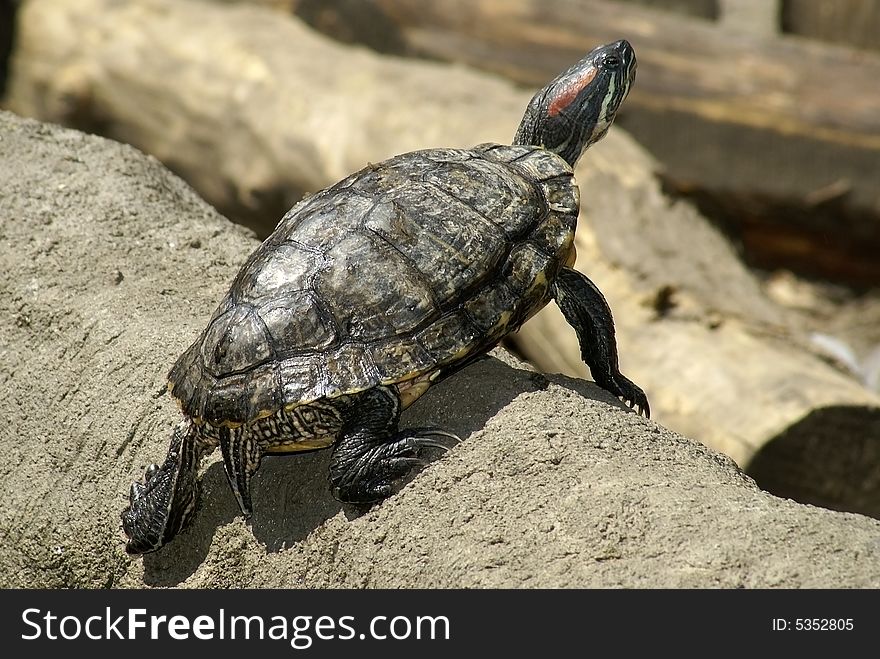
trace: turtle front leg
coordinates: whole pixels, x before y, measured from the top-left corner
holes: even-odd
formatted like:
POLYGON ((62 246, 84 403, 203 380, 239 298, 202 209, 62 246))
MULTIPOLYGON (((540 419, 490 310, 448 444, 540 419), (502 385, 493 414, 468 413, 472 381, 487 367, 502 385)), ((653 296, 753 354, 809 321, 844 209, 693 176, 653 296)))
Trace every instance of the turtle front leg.
POLYGON ((330 480, 334 497, 345 503, 371 503, 392 495, 394 482, 409 473, 412 468, 423 465, 425 461, 418 457, 421 448, 433 448, 448 451, 449 447, 439 442, 438 436, 460 441, 455 435, 438 429, 424 428, 398 429, 401 407, 399 396, 392 388, 376 387, 355 396, 339 435, 330 464, 330 480))
POLYGON ((148 466, 143 482, 132 483, 129 496, 129 505, 121 514, 123 530, 129 539, 125 550, 130 554, 142 554, 158 550, 186 527, 196 507, 197 491, 197 470, 202 457, 216 445, 202 436, 198 427, 187 418, 174 428, 168 453, 161 467, 155 464, 148 466))
POLYGON ((579 341, 582 359, 587 364, 596 383, 649 418, 650 414, 649 404, 644 391, 620 373, 612 312, 601 292, 589 278, 572 268, 563 267, 552 287, 552 295, 567 321, 576 331, 579 341))

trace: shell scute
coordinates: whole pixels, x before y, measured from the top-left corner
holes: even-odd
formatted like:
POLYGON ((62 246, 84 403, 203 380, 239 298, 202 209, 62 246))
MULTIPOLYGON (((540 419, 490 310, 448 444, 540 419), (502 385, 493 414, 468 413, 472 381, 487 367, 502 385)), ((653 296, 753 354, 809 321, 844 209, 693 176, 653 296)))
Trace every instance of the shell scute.
POLYGON ((528 146, 482 145, 471 150, 439 149, 405 154, 368 167, 296 205, 243 266, 206 329, 170 370, 170 388, 186 414, 215 425, 239 425, 282 408, 290 410, 321 399, 343 396, 380 384, 420 383, 419 392, 431 385, 427 376, 446 373, 496 342, 547 303, 550 283, 571 251, 578 194, 568 165, 556 155, 528 146))

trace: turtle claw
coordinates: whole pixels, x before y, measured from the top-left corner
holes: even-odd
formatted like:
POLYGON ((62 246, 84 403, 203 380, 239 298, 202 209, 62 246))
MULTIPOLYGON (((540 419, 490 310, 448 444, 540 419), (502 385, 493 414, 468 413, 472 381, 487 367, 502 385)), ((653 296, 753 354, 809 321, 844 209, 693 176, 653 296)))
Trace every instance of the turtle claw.
POLYGON ((145 485, 139 482, 133 482, 130 488, 129 495, 130 507, 135 504, 143 496, 146 489, 145 485))
POLYGON ((620 373, 612 312, 601 292, 591 280, 581 273, 569 267, 563 267, 554 284, 554 297, 566 320, 576 331, 581 350, 581 357, 589 368, 595 383, 621 400, 640 414, 651 417, 647 398, 642 389, 620 373))
POLYGON ((345 456, 338 466, 331 466, 331 479, 333 496, 342 502, 358 504, 372 503, 388 497, 393 493, 392 483, 408 474, 412 468, 424 466, 425 461, 415 455, 418 447, 413 438, 403 437, 389 443, 375 445, 358 455, 345 456))
POLYGON ((426 447, 441 450, 445 453, 450 451, 453 447, 462 442, 461 438, 457 435, 439 428, 433 427, 410 428, 403 431, 402 436, 411 441, 415 449, 426 447), (452 446, 437 441, 432 438, 444 438, 452 440, 452 446))
POLYGON ((623 401, 627 405, 639 414, 644 416, 650 419, 650 408, 647 397, 641 388, 628 379, 624 375, 619 375, 615 380, 616 393, 623 401))
POLYGON ((640 415, 650 418, 650 407, 646 396, 643 393, 640 398, 633 401, 631 405, 634 410, 640 415))
POLYGON ((422 467, 428 463, 424 460, 417 457, 399 457, 388 460, 388 464, 393 466, 394 470, 399 469, 401 472, 401 476, 405 475, 411 468, 422 467))
POLYGON ((395 436, 393 441, 372 446, 365 451, 349 455, 341 453, 336 456, 338 460, 331 469, 331 478, 334 496, 341 501, 349 503, 372 503, 390 496, 394 490, 394 484, 408 475, 414 469, 422 468, 433 461, 420 455, 422 449, 436 449, 446 452, 451 450, 449 446, 432 438, 436 436, 459 439, 449 433, 432 429, 407 429, 395 436))
POLYGON ((152 479, 159 471, 159 466, 154 463, 147 467, 145 472, 144 479, 145 483, 149 483, 152 479))
POLYGON ((639 387, 630 380, 618 372, 617 375, 606 378, 600 378, 596 379, 596 383, 601 387, 619 399, 626 405, 639 414, 644 416, 650 419, 650 409, 647 397, 641 388, 639 387))

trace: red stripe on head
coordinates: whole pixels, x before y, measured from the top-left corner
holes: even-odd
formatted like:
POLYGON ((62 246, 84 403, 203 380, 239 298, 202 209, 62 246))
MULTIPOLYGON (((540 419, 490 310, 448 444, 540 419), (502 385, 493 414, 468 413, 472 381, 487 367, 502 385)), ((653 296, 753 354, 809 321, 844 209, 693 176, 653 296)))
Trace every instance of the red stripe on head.
POLYGON ((549 105, 547 112, 549 116, 555 116, 569 106, 577 97, 580 92, 593 81, 597 73, 597 67, 591 66, 582 73, 580 77, 576 78, 568 83, 549 105))

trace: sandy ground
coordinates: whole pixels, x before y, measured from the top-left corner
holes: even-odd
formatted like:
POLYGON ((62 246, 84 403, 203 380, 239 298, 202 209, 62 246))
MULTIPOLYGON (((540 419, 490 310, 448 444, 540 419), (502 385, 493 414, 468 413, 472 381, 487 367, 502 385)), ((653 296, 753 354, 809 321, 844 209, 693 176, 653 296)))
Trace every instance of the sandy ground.
POLYGON ((880 587, 880 521, 798 504, 763 493, 724 456, 630 412, 590 382, 533 373, 500 351, 433 389, 406 414, 406 423, 439 423, 465 439, 451 453, 427 467, 391 499, 366 511, 340 506, 329 494, 326 477, 328 452, 265 460, 254 487, 255 514, 249 525, 241 518, 215 453, 204 467, 202 505, 191 528, 157 554, 132 559, 124 553, 119 517, 130 484, 148 464, 162 458, 178 411, 164 391, 165 372, 203 325, 237 269, 257 243, 251 235, 222 218, 158 162, 120 144, 0 113, 0 411, 7 427, 1 438, 0 587, 191 587, 880 587))

